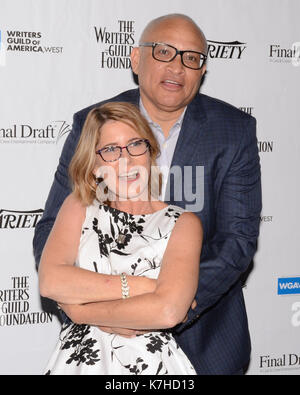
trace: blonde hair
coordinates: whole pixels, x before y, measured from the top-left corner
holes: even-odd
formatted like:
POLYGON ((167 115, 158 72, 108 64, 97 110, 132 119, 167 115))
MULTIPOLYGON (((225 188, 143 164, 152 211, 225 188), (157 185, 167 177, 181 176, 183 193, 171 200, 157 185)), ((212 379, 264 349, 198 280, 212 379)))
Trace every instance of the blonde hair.
POLYGON ((112 120, 122 122, 134 128, 137 133, 143 138, 147 139, 150 144, 151 173, 149 176, 149 196, 157 199, 161 191, 162 180, 157 168, 156 159, 160 152, 159 146, 147 121, 141 114, 139 110, 135 105, 124 102, 109 102, 105 104, 95 108, 89 112, 84 124, 83 128, 76 150, 69 167, 69 174, 71 179, 74 195, 85 205, 90 205, 96 197, 97 181, 93 172, 95 167, 96 155, 95 151, 99 141, 102 127, 107 121, 112 120), (156 177, 154 176, 153 172, 157 172, 156 177))

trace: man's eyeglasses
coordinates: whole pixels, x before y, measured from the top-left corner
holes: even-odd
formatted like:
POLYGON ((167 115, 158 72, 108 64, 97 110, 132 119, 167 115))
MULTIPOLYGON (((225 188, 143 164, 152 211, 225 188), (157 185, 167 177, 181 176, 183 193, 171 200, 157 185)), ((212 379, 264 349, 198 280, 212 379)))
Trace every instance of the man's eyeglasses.
POLYGON ((151 147, 149 141, 146 139, 140 139, 130 143, 126 146, 123 147, 119 146, 107 146, 97 151, 96 150, 96 154, 99 154, 104 161, 107 162, 113 162, 119 160, 122 154, 122 151, 125 147, 129 155, 134 156, 139 156, 145 154, 150 148, 151 147))
POLYGON ((163 43, 146 42, 139 44, 139 46, 146 47, 152 47, 152 55, 155 60, 163 62, 169 62, 173 61, 178 54, 181 56, 181 61, 184 66, 191 69, 198 70, 202 68, 208 56, 200 52, 188 50, 179 51, 179 50, 171 45, 163 43))

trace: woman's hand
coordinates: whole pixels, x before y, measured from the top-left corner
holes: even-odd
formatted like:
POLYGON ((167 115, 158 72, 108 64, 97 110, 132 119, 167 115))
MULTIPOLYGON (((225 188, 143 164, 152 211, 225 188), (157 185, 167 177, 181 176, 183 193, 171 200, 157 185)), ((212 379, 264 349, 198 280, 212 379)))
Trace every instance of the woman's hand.
MULTIPOLYGON (((99 330, 103 331, 107 333, 119 335, 126 338, 133 338, 137 335, 145 334, 150 332, 149 330, 147 331, 136 330, 132 329, 120 328, 115 328, 103 326, 98 326, 99 330)), ((72 305, 68 304, 58 303, 58 305, 64 312, 74 323, 83 324, 82 322, 77 322, 81 320, 79 320, 80 312, 84 306, 80 305, 72 305)))
POLYGON ((116 328, 102 326, 98 326, 99 329, 107 333, 114 334, 127 338, 133 338, 137 336, 138 335, 145 334, 150 332, 149 330, 147 331, 136 330, 132 329, 116 328))

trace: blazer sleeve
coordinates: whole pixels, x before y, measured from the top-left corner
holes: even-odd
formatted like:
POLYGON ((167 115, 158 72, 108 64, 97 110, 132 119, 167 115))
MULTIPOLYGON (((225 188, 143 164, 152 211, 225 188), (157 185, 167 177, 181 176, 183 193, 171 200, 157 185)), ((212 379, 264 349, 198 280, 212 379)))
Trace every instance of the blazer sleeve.
POLYGON ((43 216, 36 226, 33 241, 33 249, 36 265, 38 268, 43 249, 54 223, 58 212, 65 199, 71 192, 71 187, 68 172, 68 167, 73 156, 80 136, 83 123, 79 116, 75 114, 73 120, 73 127, 64 145, 57 169, 54 178, 54 180, 47 199, 43 216))
POLYGON ((218 302, 240 278, 247 269, 256 251, 259 232, 260 216, 262 205, 260 164, 257 145, 256 132, 256 118, 250 118, 246 122, 240 144, 225 177, 216 206, 216 230, 213 238, 208 243, 208 255, 200 262, 199 283, 196 296, 197 306, 194 310, 190 309, 188 315, 188 321, 176 327, 177 333, 200 317, 202 313, 218 302))

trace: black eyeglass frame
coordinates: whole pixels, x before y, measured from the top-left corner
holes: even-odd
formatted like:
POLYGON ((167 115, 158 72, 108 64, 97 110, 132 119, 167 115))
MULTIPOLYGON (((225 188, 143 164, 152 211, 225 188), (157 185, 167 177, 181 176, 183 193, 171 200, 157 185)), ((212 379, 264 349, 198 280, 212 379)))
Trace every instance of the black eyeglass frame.
POLYGON ((119 156, 117 159, 111 160, 105 160, 103 157, 101 152, 108 148, 109 147, 105 147, 101 149, 96 151, 96 154, 100 155, 103 161, 108 162, 114 162, 120 159, 121 158, 123 149, 127 148, 126 149, 129 155, 134 157, 144 155, 147 151, 148 149, 150 152, 151 147, 150 143, 148 139, 139 139, 130 143, 126 146, 120 147, 122 146, 113 146, 114 148, 118 148, 119 150, 119 156), (128 147, 131 145, 141 141, 146 143, 146 149, 143 153, 136 155, 131 154, 129 151, 128 147))
POLYGON ((152 47, 152 57, 156 60, 162 62, 168 63, 174 60, 178 54, 179 54, 181 58, 181 62, 184 66, 193 70, 198 70, 202 69, 207 59, 207 55, 206 55, 201 52, 196 51, 192 50, 179 50, 175 47, 169 44, 160 42, 147 42, 143 43, 140 43, 139 46, 144 47, 152 47), (164 60, 158 59, 154 56, 154 52, 155 48, 158 45, 164 45, 173 48, 176 52, 174 56, 169 60, 164 60), (202 56, 203 62, 201 66, 197 68, 195 68, 185 65, 183 59, 183 54, 187 52, 190 53, 196 53, 202 56))

